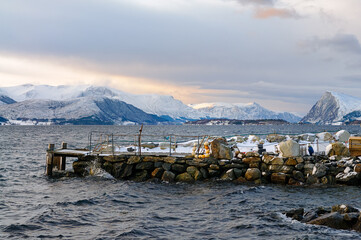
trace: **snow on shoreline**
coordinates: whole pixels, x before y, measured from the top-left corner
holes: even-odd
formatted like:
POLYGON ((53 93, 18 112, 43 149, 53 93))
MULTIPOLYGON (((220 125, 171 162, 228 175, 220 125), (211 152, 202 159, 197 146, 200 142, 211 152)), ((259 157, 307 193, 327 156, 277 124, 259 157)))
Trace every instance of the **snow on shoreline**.
MULTIPOLYGON (((270 142, 263 138, 259 138, 254 135, 247 136, 235 136, 227 138, 228 145, 231 145, 242 153, 251 152, 258 152, 258 145, 261 143, 266 152, 274 153, 278 152, 278 148, 279 142, 270 142), (246 139, 245 141, 241 142, 237 142, 236 139, 240 137, 246 139)), ((166 154, 170 153, 170 146, 171 148, 171 154, 191 154, 193 146, 197 146, 198 140, 189 140, 191 141, 179 142, 175 143, 165 142, 151 142, 143 143, 141 144, 154 145, 154 147, 142 147, 142 153, 162 153, 166 154)), ((312 146, 315 152, 325 152, 327 147, 332 141, 322 141, 316 138, 312 141, 302 140, 298 141, 301 147, 307 148, 308 146, 312 146)), ((137 146, 133 144, 118 146, 115 144, 114 148, 114 152, 122 152, 137 151, 137 146)), ((108 151, 109 152, 112 146, 110 145, 104 147, 104 152, 108 151)), ((281 136, 285 136, 286 140, 292 139, 292 136, 286 135, 279 135, 281 136)), ((210 138, 209 141, 213 141, 210 138)))

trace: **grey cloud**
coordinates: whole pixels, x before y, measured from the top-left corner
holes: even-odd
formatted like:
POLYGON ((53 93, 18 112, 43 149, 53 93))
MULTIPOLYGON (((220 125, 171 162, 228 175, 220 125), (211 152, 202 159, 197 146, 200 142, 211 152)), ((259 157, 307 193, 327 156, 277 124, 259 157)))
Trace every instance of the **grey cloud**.
POLYGON ((238 0, 236 1, 243 5, 272 5, 274 4, 274 0, 238 0))
POLYGON ((169 63, 190 65, 205 62, 215 62, 219 56, 232 55, 235 51, 234 47, 238 39, 226 36, 232 36, 234 30, 230 27, 212 26, 212 19, 207 23, 183 15, 164 12, 156 12, 120 2, 110 1, 84 1, 80 0, 74 1, 67 0, 55 2, 40 0, 33 2, 13 0, 2 5, 0 9, 0 21, 7 24, 0 24, 0 50, 14 52, 43 54, 67 57, 79 57, 104 63, 114 63, 125 64, 142 62, 146 64, 168 65, 169 63))
POLYGON ((330 49, 337 52, 344 53, 348 53, 360 55, 361 53, 361 46, 359 41, 355 35, 349 34, 338 34, 331 38, 321 38, 315 37, 315 38, 311 40, 305 41, 301 44, 301 46, 307 49, 318 50, 325 48, 330 49))
POLYGON ((341 81, 346 82, 349 84, 360 84, 361 80, 361 75, 350 75, 348 76, 343 76, 339 78, 341 81))

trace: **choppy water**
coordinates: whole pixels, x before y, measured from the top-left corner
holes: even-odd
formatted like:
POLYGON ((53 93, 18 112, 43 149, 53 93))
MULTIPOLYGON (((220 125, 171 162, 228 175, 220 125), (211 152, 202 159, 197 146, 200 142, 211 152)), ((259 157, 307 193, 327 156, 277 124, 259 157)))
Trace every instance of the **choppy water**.
MULTIPOLYGON (((361 187, 336 186, 331 188, 317 187, 308 188, 273 185, 260 186, 213 182, 189 184, 143 183, 115 180, 106 176, 81 178, 51 179, 44 176, 45 164, 45 150, 48 143, 68 142, 70 147, 87 147, 88 133, 93 130, 128 133, 136 133, 139 127, 99 126, 50 126, 44 127, 0 126, 0 239, 177 239, 361 239, 361 233, 330 229, 325 227, 308 225, 286 219, 281 213, 292 208, 302 207, 307 208, 340 204, 349 204, 361 209, 361 187)), ((287 126, 252 126, 248 127, 230 126, 144 126, 144 133, 168 133, 226 135, 254 133, 252 134, 273 132, 284 133, 318 132, 323 130, 336 131, 341 127, 287 126)), ((359 125, 347 129, 353 133, 361 134, 359 125)), ((72 168, 70 160, 66 169, 72 168)))

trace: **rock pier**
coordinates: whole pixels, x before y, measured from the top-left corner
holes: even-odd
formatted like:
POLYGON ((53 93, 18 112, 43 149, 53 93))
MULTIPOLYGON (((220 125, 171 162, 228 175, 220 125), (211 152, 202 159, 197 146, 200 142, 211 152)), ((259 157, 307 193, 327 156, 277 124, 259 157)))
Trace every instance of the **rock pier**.
POLYGON ((73 163, 74 173, 79 176, 92 175, 98 169, 103 169, 117 179, 140 181, 158 180, 168 182, 189 182, 213 180, 228 181, 239 183, 249 182, 259 184, 269 183, 295 185, 331 185, 336 184, 361 185, 361 158, 358 154, 354 154, 341 142, 330 143, 324 154, 317 154, 312 156, 302 154, 300 145, 292 139, 279 143, 279 153, 265 152, 260 143, 258 151, 246 152, 240 152, 235 142, 229 142, 224 138, 215 138, 210 141, 193 145, 192 153, 172 155, 163 153, 150 152, 144 153, 140 152, 116 153, 113 146, 111 153, 97 153, 93 151, 67 149, 67 145, 63 143, 62 149, 54 150, 54 145, 50 144, 47 153, 47 175, 52 176, 53 169, 64 170, 65 162, 67 157, 74 157, 78 158, 73 163))
POLYGON ((121 179, 137 181, 159 180, 169 182, 188 182, 203 181, 211 179, 241 183, 249 182, 258 184, 263 183, 268 183, 297 185, 326 184, 330 185, 335 184, 361 185, 361 161, 358 157, 316 156, 290 157, 280 157, 275 155, 267 154, 259 155, 258 153, 248 152, 249 153, 239 154, 235 157, 231 159, 217 159, 213 157, 200 159, 189 156, 154 156, 114 155, 104 156, 90 155, 78 156, 78 160, 73 162, 73 168, 75 173, 80 176, 86 176, 91 174, 96 170, 93 168, 102 168, 116 178, 121 179))

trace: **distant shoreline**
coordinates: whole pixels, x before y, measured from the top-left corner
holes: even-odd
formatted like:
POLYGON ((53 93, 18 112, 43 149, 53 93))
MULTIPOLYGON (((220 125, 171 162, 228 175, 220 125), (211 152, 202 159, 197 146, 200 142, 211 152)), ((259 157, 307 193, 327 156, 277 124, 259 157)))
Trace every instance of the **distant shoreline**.
MULTIPOLYGON (((215 119, 213 118, 211 119, 205 119, 190 121, 185 122, 184 125, 300 125, 311 124, 316 125, 318 124, 310 123, 291 123, 287 121, 280 119, 263 119, 249 120, 227 119, 223 118, 219 119, 215 119)), ((361 124, 361 120, 356 120, 354 121, 342 124, 343 125, 359 125, 361 124)), ((325 124, 328 125, 334 125, 332 124, 325 124)))

